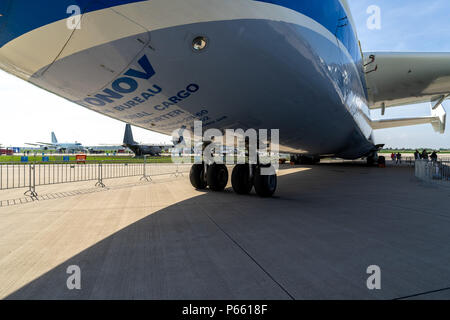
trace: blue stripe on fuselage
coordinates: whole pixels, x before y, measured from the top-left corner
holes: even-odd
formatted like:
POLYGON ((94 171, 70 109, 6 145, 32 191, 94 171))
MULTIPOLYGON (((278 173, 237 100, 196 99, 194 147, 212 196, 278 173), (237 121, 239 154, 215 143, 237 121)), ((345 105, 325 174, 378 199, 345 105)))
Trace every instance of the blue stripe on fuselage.
POLYGON ((81 14, 85 13, 108 8, 115 6, 136 2, 146 1, 144 0, 45 0, 41 1, 19 0, 1 0, 0 5, 0 40, 0 47, 28 32, 46 25, 69 17, 70 16, 67 12, 67 8, 72 5, 78 5, 81 10, 81 14))
MULTIPOLYGON (((0 4, 0 45, 1 47, 10 41, 28 32, 48 24, 64 19, 68 17, 67 8, 72 5, 77 5, 81 8, 81 12, 85 13, 130 3, 146 1, 144 0, 48 0, 40 1, 18 0, 2 0, 0 4)), ((358 61, 359 51, 356 36, 348 20, 346 11, 339 0, 266 0, 254 0, 256 1, 274 4, 294 10, 307 16, 313 19, 322 25, 338 38, 344 44, 355 61, 358 61)))
POLYGON ((332 34, 336 36, 347 49, 359 73, 362 85, 364 88, 366 96, 367 94, 366 85, 362 63, 362 57, 356 33, 354 31, 347 13, 340 0, 258 0, 254 1, 269 3, 291 9, 307 16, 323 26, 332 34))
POLYGON ((353 30, 348 14, 339 0, 258 0, 254 1, 269 3, 291 9, 305 15, 319 23, 339 39, 347 49, 355 62, 359 61, 361 58, 357 37, 353 30))

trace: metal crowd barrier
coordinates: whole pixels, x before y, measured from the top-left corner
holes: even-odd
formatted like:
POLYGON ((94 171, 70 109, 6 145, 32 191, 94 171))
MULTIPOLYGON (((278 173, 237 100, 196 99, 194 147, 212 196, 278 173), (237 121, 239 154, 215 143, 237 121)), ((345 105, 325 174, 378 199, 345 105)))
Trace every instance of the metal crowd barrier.
POLYGON ((386 164, 389 165, 398 165, 409 166, 413 167, 415 165, 415 161, 414 157, 402 157, 400 161, 395 160, 397 159, 392 160, 390 156, 388 157, 386 157, 386 164))
MULTIPOLYGON (((400 162, 398 163, 405 164, 406 164, 413 167, 415 166, 417 160, 413 157, 402 157, 400 162)), ((448 157, 440 157, 438 160, 438 162, 450 162, 450 158, 448 157)), ((392 160, 390 156, 386 156, 386 160, 392 164, 397 164, 397 162, 396 160, 392 160)), ((426 161, 428 160, 423 160, 426 161)), ((422 161, 421 159, 420 161, 422 161)))
MULTIPOLYGON (((397 159, 392 160, 390 156, 391 155, 383 155, 385 154, 381 155, 384 156, 386 160, 386 165, 389 166, 405 166, 414 167, 416 164, 416 159, 413 157, 408 156, 406 157, 402 157, 400 161, 395 160, 397 159)), ((326 163, 332 163, 355 164, 359 164, 363 165, 367 163, 365 159, 350 160, 346 160, 335 158, 329 158, 331 159, 326 159, 321 162, 326 163)), ((448 157, 442 157, 438 159, 438 162, 445 163, 450 163, 450 158, 448 157)), ((428 160, 423 160, 426 161, 428 160)))
POLYGON ((36 187, 41 186, 77 182, 96 181, 96 186, 105 187, 104 180, 128 177, 141 177, 141 180, 151 181, 153 177, 167 175, 179 176, 189 172, 191 164, 160 163, 149 163, 145 160, 142 162, 122 162, 110 161, 75 163, 50 162, 48 163, 0 163, 0 190, 28 188, 24 195, 37 198, 36 187))
POLYGON ((415 173, 416 177, 426 182, 437 184, 443 184, 450 185, 450 161, 435 161, 421 160, 417 160, 415 166, 415 173))

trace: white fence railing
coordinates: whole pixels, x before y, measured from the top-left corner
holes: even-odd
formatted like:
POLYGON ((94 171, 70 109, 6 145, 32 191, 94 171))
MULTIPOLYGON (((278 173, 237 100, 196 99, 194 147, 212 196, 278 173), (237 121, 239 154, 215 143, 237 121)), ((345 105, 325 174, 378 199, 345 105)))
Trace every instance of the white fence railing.
POLYGON ((426 182, 438 184, 444 184, 450 186, 450 162, 444 161, 436 161, 420 160, 415 161, 415 174, 417 178, 426 182))
POLYGON ((187 164, 163 163, 147 163, 145 160, 141 162, 124 163, 108 161, 96 162, 74 163, 0 163, 0 190, 27 188, 25 195, 32 197, 37 197, 36 187, 40 186, 78 182, 91 181, 95 181, 97 186, 105 187, 104 180, 128 177, 139 177, 148 181, 157 176, 170 175, 178 176, 189 172, 191 165, 187 164))

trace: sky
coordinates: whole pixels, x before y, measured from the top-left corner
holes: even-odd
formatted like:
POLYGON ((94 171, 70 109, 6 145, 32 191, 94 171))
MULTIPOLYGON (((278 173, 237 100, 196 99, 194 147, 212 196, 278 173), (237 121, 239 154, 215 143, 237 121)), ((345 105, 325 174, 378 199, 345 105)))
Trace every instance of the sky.
MULTIPOLYGON (((0 70, 0 144, 8 146, 23 146, 25 142, 50 142, 50 132, 54 131, 60 142, 72 142, 77 141, 87 145, 112 144, 122 144, 124 129, 124 123, 96 113, 36 87, 0 70)), ((450 52, 450 0, 349 0, 363 51, 450 52), (381 30, 369 30, 366 23, 369 16, 366 9, 373 4, 381 8, 381 30)), ((450 147, 450 128, 444 136, 434 132, 430 124, 418 126, 375 131, 375 143, 384 143, 389 147, 407 147, 411 148, 422 147, 433 148, 450 147)), ((430 115, 429 103, 388 109, 384 118, 430 115)), ((133 127, 135 141, 153 143, 167 143, 171 141, 170 137, 133 127)), ((377 120, 381 116, 379 111, 372 111, 372 117, 377 120)), ((450 101, 444 104, 450 113, 450 101)))
MULTIPOLYGON (((92 146, 105 144, 122 145, 125 128, 125 123, 97 113, 75 104, 4 72, 0 70, 0 143, 4 146, 24 146, 24 143, 43 142, 51 142, 51 131, 54 131, 59 142, 80 142, 85 146, 92 146)), ((153 143, 162 143, 166 144, 172 142, 170 137, 139 128, 133 127, 134 140, 138 142, 153 143)))

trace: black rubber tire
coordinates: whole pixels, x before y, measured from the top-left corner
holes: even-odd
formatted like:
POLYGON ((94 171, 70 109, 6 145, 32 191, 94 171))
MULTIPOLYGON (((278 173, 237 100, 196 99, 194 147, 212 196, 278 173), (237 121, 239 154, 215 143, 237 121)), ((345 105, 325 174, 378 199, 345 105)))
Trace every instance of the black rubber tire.
POLYGON ((228 171, 227 167, 223 164, 213 164, 208 167, 207 178, 207 183, 210 189, 214 191, 223 191, 225 188, 228 182, 228 171))
POLYGON ((309 156, 297 155, 293 155, 295 156, 291 156, 291 162, 295 164, 296 165, 314 165, 319 164, 321 160, 319 156, 309 156))
MULTIPOLYGON (((256 167, 254 178, 254 185, 256 193, 261 197, 265 198, 272 197, 276 190, 277 186, 277 177, 276 173, 275 173, 271 175, 261 175, 261 167, 256 167)), ((273 171, 275 172, 274 168, 272 166, 273 171)))
POLYGON ((232 172, 232 178, 231 178, 233 190, 238 194, 245 195, 250 193, 253 187, 253 182, 250 176, 250 168, 248 164, 239 164, 234 167, 234 168, 232 172))
POLYGON ((379 156, 378 159, 378 164, 381 165, 386 165, 386 158, 383 156, 379 156))
POLYGON ((202 190, 206 189, 207 185, 207 182, 204 177, 204 165, 202 164, 195 164, 191 167, 190 174, 190 181, 193 187, 198 190, 202 190))
POLYGON ((292 155, 291 154, 290 161, 291 163, 295 165, 298 165, 298 160, 296 156, 292 155))

